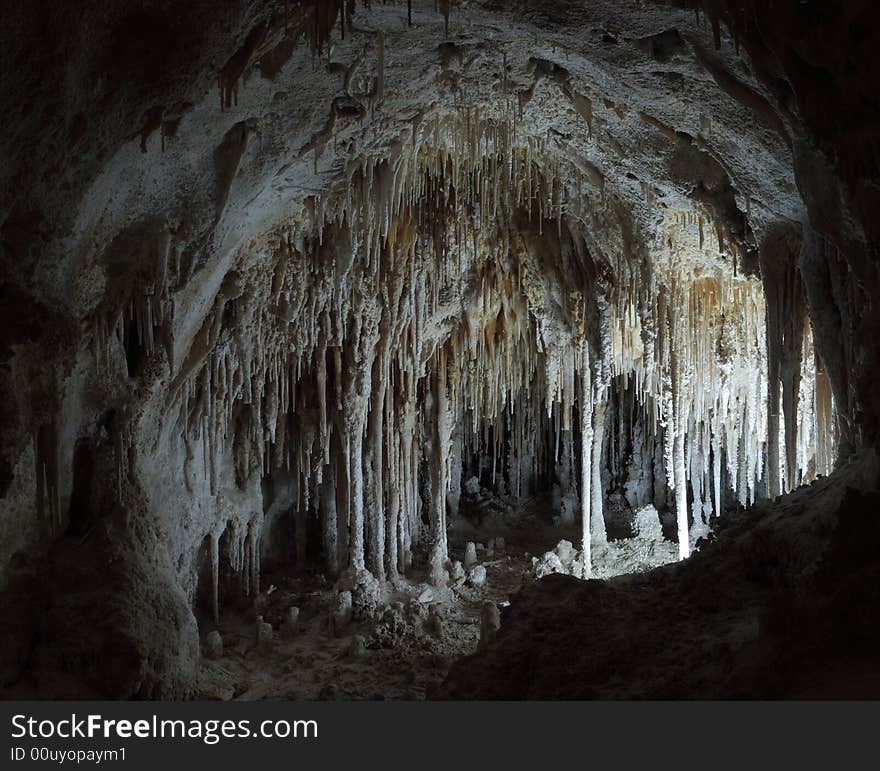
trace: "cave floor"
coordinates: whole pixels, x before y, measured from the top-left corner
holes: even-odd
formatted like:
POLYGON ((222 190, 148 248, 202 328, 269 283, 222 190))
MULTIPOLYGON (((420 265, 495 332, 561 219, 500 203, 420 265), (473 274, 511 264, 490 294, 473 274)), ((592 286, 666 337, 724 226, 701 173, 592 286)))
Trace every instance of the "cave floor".
POLYGON ((330 634, 328 619, 336 594, 333 586, 320 575, 266 574, 263 585, 272 589, 262 615, 267 622, 279 621, 272 643, 256 644, 254 607, 224 609, 218 629, 224 641, 223 655, 215 660, 204 659, 196 699, 275 700, 342 700, 423 699, 442 682, 454 660, 474 652, 479 644, 481 608, 486 601, 502 605, 527 582, 534 581, 531 556, 552 549, 561 538, 573 538, 575 533, 551 527, 504 532, 505 547, 496 551, 480 548, 502 533, 478 529, 450 533, 450 559, 463 561, 467 541, 478 543, 478 563, 486 568, 486 582, 478 588, 462 581, 453 589, 438 592, 427 585, 423 571, 416 569, 388 589, 375 619, 351 622, 339 635, 330 634), (279 630, 281 613, 293 603, 301 610, 296 634, 287 636, 279 630))
MULTIPOLYGON (((202 699, 275 700, 417 700, 427 698, 442 684, 454 662, 478 650, 483 605, 507 606, 511 596, 549 572, 569 572, 580 536, 579 527, 551 523, 546 502, 538 499, 521 502, 506 514, 516 525, 501 527, 498 519, 455 518, 448 531, 450 561, 464 563, 467 542, 476 544, 477 564, 486 567, 486 582, 475 586, 469 574, 442 590, 429 586, 424 568, 413 568, 406 577, 386 584, 372 617, 353 620, 333 635, 329 618, 337 597, 337 587, 317 571, 278 571, 262 576, 263 592, 256 601, 244 598, 237 607, 224 605, 218 627, 206 620, 202 623, 203 636, 216 627, 224 640, 222 655, 203 659, 194 698, 202 699), (257 642, 257 615, 274 627, 272 641, 257 642), (295 633, 284 628, 285 612, 292 606, 300 608, 295 633), (548 568, 550 553, 562 555, 565 567, 548 568)), ((658 534, 659 541, 650 542, 636 538, 616 538, 612 538, 607 549, 594 554, 594 576, 601 577, 642 571, 676 559, 678 547, 658 534)))

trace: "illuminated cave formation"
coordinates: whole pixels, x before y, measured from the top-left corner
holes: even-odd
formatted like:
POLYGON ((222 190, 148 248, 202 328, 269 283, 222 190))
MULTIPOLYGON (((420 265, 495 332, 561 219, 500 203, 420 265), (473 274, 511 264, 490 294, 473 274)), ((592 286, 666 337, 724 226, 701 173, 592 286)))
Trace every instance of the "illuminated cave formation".
MULTIPOLYGON (((314 3, 239 2, 210 20, 145 1, 101 16, 90 4, 78 24, 57 8, 59 54, 75 86, 66 93, 33 63, 20 84, 4 83, 4 103, 21 101, 15 130, 5 137, 6 177, 25 192, 3 208, 4 306, 8 321, 0 372, 7 401, 2 424, 2 583, 22 624, 3 623, 11 659, 2 676, 13 693, 176 697, 223 693, 205 660, 228 654, 232 619, 256 619, 258 651, 306 633, 332 647, 352 634, 378 649, 389 618, 438 631, 447 608, 491 601, 490 635, 498 632, 491 559, 475 574, 473 543, 483 533, 499 545, 535 525, 560 531, 536 572, 601 579, 725 549, 715 526, 829 476, 842 455, 871 467, 876 406, 854 364, 873 367, 875 349, 858 304, 878 279, 865 253, 875 248, 845 153, 826 150, 836 140, 805 106, 810 84, 715 0, 704 14, 700 3, 493 3, 314 3), (275 584, 307 573, 320 607, 307 608, 309 592, 275 584), (496 506, 490 527, 468 520, 474 499, 496 506), (628 533, 609 532, 609 509, 629 522, 628 533), (51 612, 22 611, 22 597, 34 598, 51 612), (94 53, 76 47, 88 29, 96 38, 94 53), (131 36, 155 36, 147 47, 126 46, 131 36), (629 553, 652 538, 650 558, 629 553)), ((43 34, 32 13, 21 9, 4 35, 21 62, 43 34)), ((746 3, 768 34, 780 34, 776 15, 746 3)))

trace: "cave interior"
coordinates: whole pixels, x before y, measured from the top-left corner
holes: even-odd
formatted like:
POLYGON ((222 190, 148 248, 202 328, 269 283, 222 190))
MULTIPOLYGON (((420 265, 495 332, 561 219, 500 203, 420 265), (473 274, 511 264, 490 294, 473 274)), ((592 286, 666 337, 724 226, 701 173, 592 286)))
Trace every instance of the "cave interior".
POLYGON ((740 0, 412 0, 379 4, 352 0, 98 3, 12 3, 3 30, 0 232, 0 691, 8 698, 283 699, 837 697, 880 696, 880 509, 878 260, 880 187, 879 14, 871 3, 740 0))

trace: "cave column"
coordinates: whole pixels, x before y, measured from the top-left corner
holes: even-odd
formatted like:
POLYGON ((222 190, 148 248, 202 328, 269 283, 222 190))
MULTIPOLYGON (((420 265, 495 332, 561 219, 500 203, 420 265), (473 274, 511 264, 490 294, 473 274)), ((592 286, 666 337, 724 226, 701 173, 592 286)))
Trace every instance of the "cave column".
POLYGON ((678 317, 679 309, 662 297, 658 315, 664 320, 662 325, 663 335, 661 343, 661 385, 662 415, 664 426, 664 448, 667 484, 674 495, 679 551, 679 559, 685 559, 690 555, 689 542, 686 469, 685 464, 685 443, 689 415, 686 409, 688 384, 683 363, 675 353, 684 349, 686 328, 684 320, 678 317))
POLYGON ((684 421, 681 416, 677 416, 673 444, 673 465, 677 530, 679 546, 679 559, 685 559, 690 555, 689 540, 687 496, 687 484, 685 462, 685 438, 684 421))
POLYGON ((780 383, 779 351, 775 341, 771 341, 771 324, 768 320, 768 333, 767 337, 768 353, 767 427, 768 434, 767 447, 767 492, 769 498, 774 499, 781 494, 781 472, 779 438, 779 405, 780 383))
POLYGON ((349 496, 349 567, 355 571, 365 570, 364 529, 364 487, 363 464, 363 426, 358 420, 350 426, 347 437, 348 449, 347 455, 349 486, 350 491, 349 496))
POLYGON ((605 435, 606 416, 611 388, 611 373, 610 360, 612 349, 612 327, 611 308, 606 291, 603 287, 596 297, 596 306, 599 337, 598 354, 595 358, 595 369, 593 374, 594 388, 592 412, 593 426, 591 468, 592 481, 590 486, 591 500, 590 511, 592 547, 603 548, 607 546, 607 537, 604 518, 604 492, 602 478, 602 458, 605 435))
MULTIPOLYGON (((385 535, 386 539, 385 562, 388 579, 393 582, 399 577, 399 544, 400 540, 399 527, 401 507, 401 501, 403 493, 401 482, 400 444, 399 437, 391 421, 392 409, 386 410, 386 419, 388 423, 386 450, 388 469, 390 476, 387 486, 387 498, 385 535)), ((390 404, 393 400, 390 395, 386 401, 390 404)))
POLYGON ((770 499, 791 490, 797 481, 797 402, 799 393, 806 307, 804 290, 797 264, 797 236, 788 226, 777 226, 763 239, 760 249, 761 276, 765 297, 766 342, 768 369, 767 398, 767 491, 770 499), (780 447, 780 385, 782 390, 784 419, 785 471, 783 475, 780 447))
POLYGON ((383 457, 385 402, 387 386, 387 381, 384 375, 384 356, 379 354, 373 362, 373 386, 368 424, 367 443, 367 451, 365 461, 365 509, 369 563, 369 569, 379 581, 385 581, 385 522, 383 478, 383 457))
POLYGON ((592 497, 590 508, 592 544, 601 547, 607 546, 607 537, 604 518, 604 493, 602 481, 602 453, 604 441, 606 417, 608 402, 608 385, 603 385, 598 388, 592 411, 593 415, 593 428, 591 468, 592 479, 590 492, 592 497))
POLYGON ((331 575, 337 574, 339 570, 338 517, 337 513, 336 484, 336 478, 334 464, 330 463, 323 471, 323 478, 320 486, 319 503, 321 522, 322 544, 327 571, 331 575))
POLYGON ((406 371, 404 377, 406 386, 403 400, 400 438, 401 452, 401 510, 398 517, 398 569, 401 574, 405 574, 412 564, 413 526, 418 507, 418 468, 415 436, 416 432, 416 411, 415 406, 416 398, 415 379, 411 371, 406 371))
POLYGON ((437 353, 437 366, 433 381, 433 432, 430 462, 431 478, 431 508, 430 513, 431 543, 429 555, 430 575, 431 583, 438 586, 445 585, 449 579, 445 564, 449 561, 446 536, 446 507, 447 467, 452 425, 447 393, 446 352, 442 347, 437 353))
POLYGON ((360 306, 360 314, 353 313, 348 339, 347 351, 349 380, 346 386, 343 406, 346 449, 347 473, 349 485, 349 534, 348 538, 349 570, 356 573, 365 569, 365 516, 364 437, 367 432, 370 401, 373 388, 372 373, 375 347, 379 337, 379 310, 375 307, 365 303, 360 306))
POLYGON ((786 274, 785 291, 787 312, 783 314, 785 328, 782 352, 781 372, 785 451, 785 493, 793 490, 799 482, 797 462, 798 428, 798 401, 800 392, 805 328, 807 321, 806 301, 801 278, 796 268, 792 267, 786 274))
POLYGON ((589 346, 585 333, 582 342, 580 370, 581 472, 581 541, 583 572, 584 579, 592 576, 591 553, 591 493, 592 475, 591 464, 593 439, 592 391, 589 346))

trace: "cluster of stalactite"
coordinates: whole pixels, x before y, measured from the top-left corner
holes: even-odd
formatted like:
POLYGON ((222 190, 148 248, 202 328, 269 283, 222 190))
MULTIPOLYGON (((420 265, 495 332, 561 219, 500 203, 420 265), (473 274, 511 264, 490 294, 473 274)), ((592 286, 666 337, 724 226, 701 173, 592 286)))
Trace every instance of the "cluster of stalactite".
MULTIPOLYGON (((444 583, 448 571, 447 512, 456 508, 463 469, 488 459, 485 483, 521 497, 553 477, 580 503, 584 573, 589 576, 593 551, 606 543, 603 512, 606 476, 634 483, 633 464, 652 467, 650 489, 673 494, 682 557, 730 495, 742 505, 778 490, 765 477, 778 475, 785 490, 829 469, 834 455, 834 411, 827 379, 816 362, 802 300, 790 288, 768 303, 760 280, 735 272, 732 263, 704 244, 703 219, 696 214, 668 216, 655 244, 642 253, 601 254, 586 229, 590 207, 607 196, 598 173, 560 159, 548 165, 540 141, 521 135, 513 121, 477 118, 468 112, 414 122, 411 147, 351 162, 340 188, 308 199, 288 223, 247 245, 223 281, 208 315, 173 375, 167 405, 185 439, 187 470, 201 473, 214 494, 231 466, 238 486, 283 471, 291 480, 294 512, 317 511, 324 563, 329 572, 369 570, 378 580, 393 579, 424 555, 432 582, 444 583), (782 382, 784 431, 773 406, 774 382, 782 382), (780 332, 779 322, 795 306, 802 319, 780 332), (786 375, 779 380, 779 333, 786 375)), ((158 338, 174 362, 167 283, 180 269, 162 235, 157 281, 95 324, 97 358, 108 363, 111 340, 152 351, 158 338)), ((262 512, 238 528, 226 549, 248 592, 258 587, 262 512)), ((129 428, 119 419, 120 485, 127 476, 129 428)), ((211 534, 215 611, 221 531, 211 534)))

